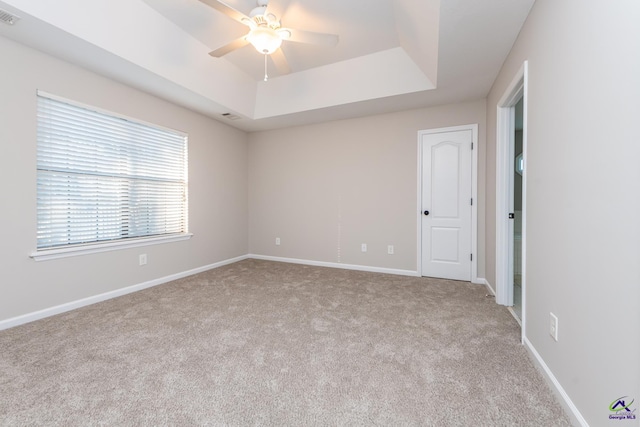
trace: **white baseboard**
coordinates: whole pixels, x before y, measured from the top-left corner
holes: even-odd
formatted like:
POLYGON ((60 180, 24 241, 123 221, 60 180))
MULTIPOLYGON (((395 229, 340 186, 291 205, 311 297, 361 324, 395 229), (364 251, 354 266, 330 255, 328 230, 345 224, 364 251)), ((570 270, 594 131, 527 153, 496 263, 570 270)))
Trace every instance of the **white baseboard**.
POLYGON ((483 281, 483 283, 487 289, 488 292, 495 297, 496 296, 496 292, 493 286, 486 279, 482 279, 483 281))
MULTIPOLYGON (((67 303, 12 318, 0 321, 0 330, 6 329, 55 315, 152 287, 247 259, 254 259, 316 266, 408 276, 420 277, 417 271, 395 269, 306 260, 300 259, 248 254, 160 278, 67 303)), ((563 405, 573 424, 585 427, 590 427, 552 372, 529 340, 524 336, 523 342, 537 368, 543 375, 563 405)), ((490 293, 496 295, 487 279, 479 278, 473 283, 485 285, 490 293)))
POLYGON ((351 270, 371 272, 390 274, 415 277, 419 277, 418 271, 395 269, 377 267, 327 262, 307 260, 294 258, 289 258, 269 256, 264 255, 250 254, 248 258, 271 261, 316 266, 351 270))
POLYGON ((495 292, 494 290, 488 281, 484 278, 478 278, 474 280, 473 279, 472 283, 482 285, 486 287, 488 293, 493 296, 495 297, 495 292))
POLYGON ((525 346, 531 356, 531 358, 538 369, 543 375, 551 387, 553 391, 559 399, 567 414, 570 418, 573 425, 578 425, 584 427, 589 427, 589 425, 570 398, 541 356, 534 347, 527 337, 523 337, 523 341, 525 346))
POLYGON ((209 270, 247 259, 255 259, 333 268, 415 277, 421 276, 417 271, 348 264, 269 256, 253 254, 248 254, 190 270, 163 277, 134 285, 51 307, 0 321, 0 330, 6 329, 62 313, 145 289, 209 270))
POLYGON ((248 255, 225 260, 201 267, 167 276, 142 283, 104 293, 63 304, 26 314, 0 321, 0 330, 6 329, 48 317, 107 300, 179 279, 243 260, 248 258, 248 255))
POLYGON ((472 278, 471 282, 474 284, 484 285, 487 286, 488 284, 487 280, 483 278, 477 277, 479 278, 472 278))
POLYGON ((324 262, 297 259, 255 255, 245 255, 193 269, 115 290, 33 312, 0 321, 0 330, 6 329, 66 312, 79 308, 128 294, 213 269, 250 258, 273 261, 346 269, 409 276, 418 276, 417 272, 408 270, 391 269, 374 267, 324 262))

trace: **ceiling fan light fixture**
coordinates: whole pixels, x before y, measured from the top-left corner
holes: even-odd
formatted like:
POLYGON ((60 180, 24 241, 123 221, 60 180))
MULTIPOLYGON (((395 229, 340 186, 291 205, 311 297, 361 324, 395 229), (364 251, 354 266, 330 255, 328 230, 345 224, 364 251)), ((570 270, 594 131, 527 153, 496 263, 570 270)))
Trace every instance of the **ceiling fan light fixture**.
POLYGON ((283 40, 288 40, 291 36, 291 31, 287 29, 281 28, 280 28, 276 30, 276 31, 279 37, 283 40))
POLYGON ((247 36, 247 40, 252 44, 257 51, 263 54, 271 54, 280 47, 282 43, 282 39, 276 31, 266 26, 259 26, 251 31, 247 36))
POLYGON ((247 17, 245 17, 241 19, 241 24, 242 22, 245 26, 246 25, 252 29, 254 29, 258 26, 257 25, 254 20, 251 19, 247 17))

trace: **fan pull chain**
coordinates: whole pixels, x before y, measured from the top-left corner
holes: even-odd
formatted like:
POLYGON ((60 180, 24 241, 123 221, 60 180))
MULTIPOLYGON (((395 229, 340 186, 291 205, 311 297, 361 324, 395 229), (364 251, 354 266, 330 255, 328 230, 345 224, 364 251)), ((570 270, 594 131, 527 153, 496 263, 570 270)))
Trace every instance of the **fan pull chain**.
POLYGON ((264 54, 264 62, 265 72, 264 81, 266 82, 268 80, 267 67, 267 54, 264 54))

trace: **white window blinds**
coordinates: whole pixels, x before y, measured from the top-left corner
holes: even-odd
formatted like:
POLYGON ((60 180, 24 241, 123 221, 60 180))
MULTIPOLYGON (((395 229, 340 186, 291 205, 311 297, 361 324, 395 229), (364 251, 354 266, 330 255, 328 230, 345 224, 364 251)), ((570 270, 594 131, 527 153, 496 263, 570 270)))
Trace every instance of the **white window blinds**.
POLYGON ((41 250, 117 240, 187 233, 187 136, 181 133, 155 127, 96 111, 54 98, 38 92, 37 136, 37 248, 41 250))

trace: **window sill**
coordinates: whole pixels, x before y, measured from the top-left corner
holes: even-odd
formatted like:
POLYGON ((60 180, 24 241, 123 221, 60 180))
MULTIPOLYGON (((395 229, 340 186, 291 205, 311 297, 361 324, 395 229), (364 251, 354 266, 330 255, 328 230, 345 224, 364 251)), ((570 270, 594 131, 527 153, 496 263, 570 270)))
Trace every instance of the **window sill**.
POLYGON ((194 234, 189 233, 174 235, 122 240, 113 242, 98 243, 61 248, 40 250, 29 255, 36 261, 42 261, 97 253, 145 246, 159 244, 181 241, 190 239, 194 234))

